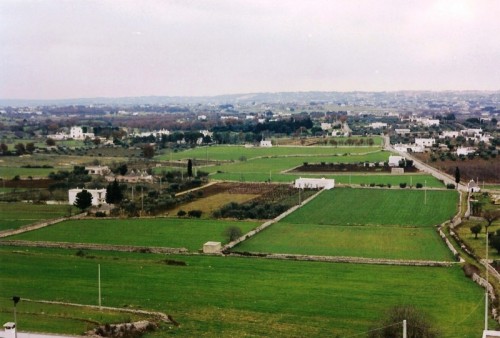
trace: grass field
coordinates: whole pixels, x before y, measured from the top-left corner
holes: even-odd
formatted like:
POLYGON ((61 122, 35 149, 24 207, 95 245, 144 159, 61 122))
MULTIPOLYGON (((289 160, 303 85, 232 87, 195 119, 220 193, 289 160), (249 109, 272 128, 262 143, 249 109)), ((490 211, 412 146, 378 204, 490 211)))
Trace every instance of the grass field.
MULTIPOLYGON (((0 231, 10 229, 16 229, 24 225, 30 224, 42 220, 56 218, 69 215, 69 205, 42 205, 26 203, 0 203, 0 231)), ((78 210, 74 207, 71 207, 72 214, 75 214, 78 210)))
POLYGON ((312 224, 351 225, 386 225, 409 226, 432 226, 450 219, 457 212, 458 195, 455 191, 441 190, 430 190, 426 192, 421 190, 385 189, 364 189, 336 188, 324 192, 315 199, 300 209, 285 218, 284 222, 295 224, 312 224), (427 203, 424 204, 425 193, 427 197, 427 203))
POLYGON ((343 256, 411 260, 423 260, 452 261, 453 257, 436 233, 435 229, 427 228, 352 226, 340 226, 309 224, 291 224, 279 222, 250 239, 243 242, 234 248, 235 251, 278 253, 330 256, 343 256))
POLYGON ((202 248, 204 243, 208 241, 219 241, 224 243, 228 242, 223 233, 227 226, 236 225, 245 233, 259 225, 257 222, 235 222, 224 221, 169 218, 158 218, 154 219, 113 219, 73 220, 60 223, 34 231, 12 236, 6 239, 13 239, 39 241, 91 243, 123 245, 169 247, 178 248, 183 247, 195 251, 202 248))
POLYGON ((252 159, 260 157, 291 156, 333 156, 348 153, 352 154, 373 152, 380 148, 380 146, 368 147, 335 147, 325 146, 297 147, 289 146, 265 148, 266 147, 255 147, 247 148, 243 146, 211 146, 207 147, 198 147, 180 152, 170 152, 154 157, 159 160, 174 160, 189 159, 230 161, 232 160, 237 161, 243 156, 248 159, 252 159))
MULTIPOLYGON (((486 253, 486 232, 485 228, 486 222, 484 221, 476 221, 468 220, 470 221, 465 221, 455 230, 463 241, 472 249, 477 256, 484 258, 486 253), (470 227, 477 224, 481 224, 482 228, 476 239, 470 230, 470 227)), ((500 255, 497 250, 489 246, 488 250, 488 254, 490 259, 500 259, 500 255)), ((500 220, 495 221, 488 230, 489 233, 494 233, 500 229, 500 220)))
MULTIPOLYGON (((164 337, 170 335, 182 337, 240 337, 247 336, 304 337, 365 336, 389 307, 409 303, 425 312, 442 332, 441 337, 478 337, 483 325, 483 289, 464 277, 459 267, 441 268, 319 263, 224 257, 190 256, 169 256, 174 259, 185 261, 188 266, 170 266, 160 262, 166 256, 147 254, 127 254, 91 252, 95 259, 79 258, 69 251, 36 249, 23 250, 0 247, 0 256, 2 293, 34 299, 58 300, 88 304, 97 304, 97 264, 101 265, 102 300, 104 306, 131 307, 162 311, 172 315, 182 325, 177 328, 167 326, 148 337, 164 337)), ((46 315, 29 313, 22 301, 17 305, 20 330, 38 330, 42 323, 30 320, 36 316, 47 319, 43 330, 80 334, 84 325, 78 322, 69 324, 63 330, 46 315)), ((12 304, 4 300, 0 304, 0 320, 12 320, 12 304)))

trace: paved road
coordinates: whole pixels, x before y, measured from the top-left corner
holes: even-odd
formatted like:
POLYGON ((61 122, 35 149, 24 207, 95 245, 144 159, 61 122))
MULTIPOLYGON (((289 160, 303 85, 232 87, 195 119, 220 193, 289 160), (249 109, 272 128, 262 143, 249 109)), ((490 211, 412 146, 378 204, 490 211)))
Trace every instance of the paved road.
MULTIPOLYGON (((444 181, 445 184, 452 183, 450 184, 455 184, 455 178, 433 167, 426 164, 409 153, 405 152, 400 152, 394 149, 390 143, 389 136, 385 135, 384 138, 384 149, 398 154, 414 161, 415 167, 420 170, 430 174, 440 180, 444 181)), ((460 183, 458 186, 458 191, 467 191, 466 185, 460 183)))

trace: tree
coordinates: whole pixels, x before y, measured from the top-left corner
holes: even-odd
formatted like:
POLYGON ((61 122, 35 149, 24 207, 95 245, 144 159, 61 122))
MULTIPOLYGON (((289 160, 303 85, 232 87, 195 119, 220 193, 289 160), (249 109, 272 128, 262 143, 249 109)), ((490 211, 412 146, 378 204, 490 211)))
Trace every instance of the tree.
POLYGON ((155 153, 155 149, 152 145, 148 144, 143 147, 143 155, 144 157, 149 159, 153 157, 154 157, 155 153))
POLYGON ((7 154, 8 150, 8 148, 7 144, 3 143, 0 144, 0 149, 4 155, 7 154))
POLYGON ((490 237, 492 238, 489 240, 489 245, 493 248, 497 250, 498 251, 496 252, 500 254, 500 237, 499 235, 495 235, 490 237))
POLYGON ((470 231, 475 235, 475 239, 477 239, 478 234, 481 232, 482 228, 481 224, 477 224, 475 225, 474 225, 470 227, 470 231))
POLYGON ((109 184, 108 185, 106 189, 106 202, 112 204, 116 204, 121 202, 123 198, 123 193, 117 181, 115 179, 114 182, 109 184))
POLYGON ((483 211, 481 215, 483 219, 485 219, 487 223, 488 223, 486 227, 488 228, 492 223, 500 218, 500 210, 490 210, 492 209, 483 211))
POLYGON ((47 146, 55 146, 56 144, 55 140, 51 138, 47 138, 46 143, 47 146))
POLYGON ((25 145, 23 143, 19 143, 15 145, 15 148, 18 155, 23 155, 26 151, 25 145))
POLYGON ((77 207, 83 211, 84 210, 88 208, 92 205, 92 201, 93 197, 91 193, 84 189, 80 192, 76 194, 76 198, 74 204, 77 207))
POLYGON ((438 331, 432 327, 431 323, 427 317, 422 312, 411 306, 396 306, 388 311, 385 317, 368 335, 369 338, 398 338, 402 336, 402 330, 403 320, 406 320, 407 324, 407 337, 420 338, 435 338, 440 336, 438 331), (402 325, 394 325, 400 323, 402 325))
POLYGON ((26 144, 26 151, 31 154, 32 153, 33 153, 36 148, 35 149, 35 144, 31 142, 30 142, 26 144))
POLYGON ((243 233, 242 232, 240 228, 236 226, 230 226, 225 229, 224 234, 228 239, 229 242, 233 241, 237 239, 242 236, 243 233))
POLYGON ((458 167, 456 167, 455 172, 455 181, 457 185, 458 188, 458 184, 460 183, 460 171, 458 167))
POLYGON ((187 163, 187 173, 188 177, 192 177, 193 176, 193 172, 192 167, 193 166, 192 161, 190 158, 187 163))

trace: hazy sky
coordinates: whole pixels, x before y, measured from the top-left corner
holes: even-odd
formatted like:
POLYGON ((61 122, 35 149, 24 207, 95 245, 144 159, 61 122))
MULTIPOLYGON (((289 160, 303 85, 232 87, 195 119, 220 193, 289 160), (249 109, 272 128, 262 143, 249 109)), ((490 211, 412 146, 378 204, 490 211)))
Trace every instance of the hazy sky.
POLYGON ((496 0, 302 0, 169 0, 98 0, 94 1, 72 0, 0 0, 0 98, 18 98, 49 99, 105 96, 109 97, 158 95, 173 96, 189 96, 271 91, 351 91, 479 89, 500 90, 500 1, 496 0))

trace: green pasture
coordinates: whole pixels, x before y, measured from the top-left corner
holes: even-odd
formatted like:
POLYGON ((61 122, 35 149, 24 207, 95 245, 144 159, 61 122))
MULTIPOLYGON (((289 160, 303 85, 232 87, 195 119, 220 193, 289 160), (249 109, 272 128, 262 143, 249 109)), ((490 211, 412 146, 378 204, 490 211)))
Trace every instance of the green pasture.
POLYGON ((263 158, 256 158, 251 160, 234 162, 235 163, 227 163, 213 166, 203 167, 202 171, 213 172, 221 171, 224 172, 261 172, 268 173, 271 171, 278 173, 282 171, 294 168, 298 166, 302 166, 304 162, 313 163, 319 163, 323 162, 330 163, 348 163, 369 161, 372 162, 378 162, 387 161, 390 153, 383 151, 375 151, 375 152, 334 156, 321 156, 319 155, 303 156, 271 157, 263 158))
POLYGON ((457 206, 459 199, 457 192, 452 190, 430 190, 426 191, 413 189, 368 189, 337 188, 325 191, 312 201, 288 216, 282 221, 294 224, 319 224, 342 225, 388 225, 411 226, 430 226, 439 224, 453 217, 457 211, 457 206))
POLYGON ((0 177, 3 179, 10 180, 14 178, 15 176, 19 175, 21 179, 26 179, 30 177, 37 178, 47 178, 50 172, 55 172, 59 170, 69 170, 71 169, 62 167, 54 168, 32 168, 10 167, 0 167, 0 177))
POLYGON ((161 247, 186 248, 193 252, 202 248, 204 243, 208 241, 219 241, 224 243, 228 242, 223 230, 230 226, 237 225, 244 234, 260 224, 256 222, 235 222, 211 220, 200 220, 184 218, 151 218, 147 219, 110 219, 70 220, 34 231, 8 237, 8 239, 39 241, 88 243, 161 247))
POLYGON ((72 214, 77 213, 77 208, 67 205, 46 205, 26 203, 0 203, 0 231, 11 229, 16 229, 22 226, 43 220, 56 218, 69 215, 70 208, 72 214))
POLYGON ((339 226, 312 224, 291 224, 282 222, 273 225, 264 231, 235 247, 234 251, 261 252, 329 256, 342 256, 372 258, 415 260, 452 261, 453 257, 437 234, 435 229, 429 228, 354 226, 339 226))
MULTIPOLYGON (((379 319, 388 308, 403 304, 410 304, 426 313, 434 324, 442 333, 439 337, 477 337, 483 328, 483 289, 465 277, 459 266, 448 268, 319 263, 226 257, 192 256, 170 256, 147 254, 128 254, 89 252, 89 257, 77 257, 72 251, 0 247, 0 263, 2 267, 0 281, 4 295, 16 295, 32 299, 56 300, 95 305, 97 301, 97 264, 101 266, 102 301, 104 306, 125 307, 161 311, 169 314, 182 325, 178 328, 166 326, 149 337, 161 337, 172 335, 183 337, 215 336, 226 337, 260 336, 291 337, 303 337, 366 336, 367 331, 374 328, 379 319), (183 261, 188 266, 172 266, 162 262, 165 258, 183 261)), ((48 331, 81 334, 85 324, 72 322, 58 329, 60 317, 53 323, 50 315, 41 312, 31 313, 22 301, 17 305, 19 329, 40 330, 48 331), (34 316, 46 319, 46 324, 30 320, 34 316)), ((0 304, 0 320, 12 320, 12 304, 4 300, 0 304)))
POLYGON ((251 147, 222 145, 220 146, 214 146, 198 147, 179 152, 171 152, 155 157, 158 160, 175 160, 188 159, 230 161, 237 161, 242 157, 249 159, 264 157, 307 156, 332 156, 346 154, 355 154, 370 153, 380 149, 380 147, 343 147, 321 146, 289 146, 267 147, 251 147))

